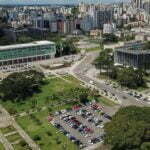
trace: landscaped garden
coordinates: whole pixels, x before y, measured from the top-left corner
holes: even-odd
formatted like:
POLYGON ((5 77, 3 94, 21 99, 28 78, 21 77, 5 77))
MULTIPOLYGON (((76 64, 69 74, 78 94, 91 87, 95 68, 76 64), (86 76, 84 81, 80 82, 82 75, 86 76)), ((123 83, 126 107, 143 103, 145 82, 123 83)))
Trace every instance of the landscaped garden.
MULTIPOLYGON (((0 127, 0 131, 12 145, 15 150, 31 150, 31 148, 29 146, 20 135, 13 126, 7 126, 9 127, 1 128, 0 127)), ((4 150, 3 146, 4 145, 0 144, 0 150, 4 150)))
POLYGON ((0 143, 0 150, 5 150, 5 149, 2 143, 0 143))
MULTIPOLYGON (((56 105, 64 105, 64 104, 69 102, 70 99, 71 103, 73 99, 74 101, 76 97, 77 99, 82 92, 83 92, 84 88, 80 86, 81 82, 72 76, 69 75, 62 77, 68 81, 66 81, 61 79, 56 77, 57 78, 49 78, 45 79, 45 81, 44 85, 41 86, 40 91, 40 92, 33 94, 33 96, 27 98, 27 99, 17 102, 9 100, 5 101, 1 101, 1 103, 11 114, 15 114, 23 112, 27 112, 30 110, 39 110, 46 106, 47 107, 51 107, 53 110, 53 106, 56 105)), ((103 102, 103 101, 104 100, 100 101, 103 102)), ((109 101, 108 99, 107 101, 109 101)))
MULTIPOLYGON (((79 83, 73 82, 67 82, 61 79, 57 78, 53 78, 51 79, 47 79, 46 78, 45 83, 41 88, 39 93, 35 93, 32 97, 27 98, 27 100, 24 100, 20 102, 13 102, 9 100, 7 101, 3 101, 1 102, 4 107, 11 113, 13 114, 14 113, 27 111, 31 109, 40 108, 44 106, 52 105, 58 103, 59 101, 59 105, 62 101, 58 100, 60 99, 55 97, 58 95, 56 94, 61 92, 64 93, 68 93, 69 90, 73 88, 79 87, 81 86, 77 84, 79 83), (54 100, 55 99, 57 100, 54 100)), ((70 99, 73 98, 71 94, 70 96, 70 99)), ((60 96, 61 98, 61 95, 60 96)), ((63 97, 62 98, 63 100, 63 97)), ((64 100, 65 102, 65 99, 64 100)))
MULTIPOLYGON (((47 118, 49 113, 49 111, 47 110, 44 111, 35 113, 34 115, 30 115, 18 118, 17 121, 30 136, 40 147, 43 150, 48 150, 52 149, 59 150, 76 150, 78 149, 75 144, 70 141, 66 136, 61 133, 54 127, 49 123, 47 118)), ((57 107, 58 109, 63 109, 61 107, 57 107)))
MULTIPOLYGON (((55 149, 58 150, 78 150, 77 146, 73 143, 64 135, 51 125, 48 120, 48 116, 54 114, 54 112, 64 109, 71 109, 73 105, 84 103, 88 100, 93 100, 95 94, 97 101, 109 106, 114 105, 110 101, 104 98, 99 96, 96 91, 92 91, 81 86, 81 82, 74 77, 70 75, 65 75, 67 76, 62 76, 63 79, 56 77, 48 78, 44 78, 44 82, 39 88, 38 92, 33 93, 33 95, 24 99, 18 100, 19 99, 13 100, 4 100, 0 103, 12 114, 16 115, 16 120, 20 125, 29 135, 40 147, 43 150, 55 149)), ((12 143, 20 139, 20 143, 13 145, 15 149, 20 150, 25 149, 29 149, 28 145, 21 139, 18 133, 8 136, 8 140, 12 143)), ((5 134, 14 131, 13 127, 9 127, 1 130, 5 134)))
POLYGON ((7 134, 11 132, 15 131, 15 128, 11 126, 7 126, 9 127, 1 128, 0 127, 0 131, 3 133, 1 134, 7 134))

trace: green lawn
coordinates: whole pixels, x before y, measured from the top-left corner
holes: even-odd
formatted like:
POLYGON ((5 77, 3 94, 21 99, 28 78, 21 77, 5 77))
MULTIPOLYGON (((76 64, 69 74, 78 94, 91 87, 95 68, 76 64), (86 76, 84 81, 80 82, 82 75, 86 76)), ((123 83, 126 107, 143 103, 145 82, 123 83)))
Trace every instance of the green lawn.
POLYGON ((76 150, 78 149, 66 136, 62 134, 54 127, 50 124, 48 123, 47 118, 49 112, 46 109, 45 111, 36 113, 35 116, 37 118, 41 121, 42 124, 40 125, 38 125, 36 121, 29 116, 28 116, 17 118, 17 121, 30 136, 34 139, 34 138, 37 134, 41 139, 40 140, 36 140, 36 143, 40 146, 41 150, 76 150))
POLYGON ((15 131, 15 128, 13 126, 9 126, 5 128, 0 128, 0 131, 4 134, 5 134, 15 131))
POLYGON ((84 49, 88 52, 93 51, 100 51, 100 47, 95 47, 93 48, 88 48, 84 49))
MULTIPOLYGON (((47 106, 46 110, 42 110, 32 114, 33 115, 29 115, 22 117, 16 117, 16 120, 20 125, 29 135, 41 148, 43 150, 76 150, 78 149, 67 137, 62 134, 55 128, 50 124, 48 123, 47 118, 49 113, 52 113, 58 110, 70 108, 76 103, 71 101, 69 104, 62 104, 60 99, 56 97, 52 101, 52 95, 55 94, 59 94, 60 91, 62 95, 63 94, 68 94, 70 100, 74 99, 73 94, 68 93, 71 88, 80 87, 81 82, 72 76, 69 75, 64 77, 66 79, 72 82, 67 82, 59 78, 47 78, 46 80, 46 84, 41 87, 41 92, 35 94, 30 98, 29 98, 22 103, 12 102, 10 101, 2 102, 3 106, 9 111, 12 109, 16 109, 14 110, 20 113, 21 112, 28 111, 31 109, 36 108, 40 108, 43 106, 47 106), (33 104, 34 100, 36 100, 36 101, 36 106, 34 102, 33 104), (40 139, 34 138, 38 136, 40 139)), ((7 137, 10 142, 13 142, 19 139, 22 140, 20 136, 17 134, 10 136, 7 137)), ((13 131, 13 128, 9 127, 10 128, 2 129, 4 133, 8 132, 13 131)), ((109 102, 105 102, 106 99, 102 98, 101 97, 99 101, 103 102, 104 104, 111 105, 111 103, 109 102)), ((24 148, 21 149, 21 146, 22 145, 18 144, 13 147, 17 150, 23 150, 24 148)), ((28 149, 27 147, 26 150, 28 149)))
POLYGON ((67 75, 63 76, 63 78, 69 81, 70 81, 75 84, 82 84, 82 82, 73 76, 71 75, 67 75))
MULTIPOLYGON (((39 109, 43 107, 44 106, 49 106, 53 108, 54 105, 59 104, 59 105, 64 101, 63 96, 60 98, 53 98, 56 100, 52 100, 52 96, 53 95, 59 96, 59 93, 67 95, 66 97, 71 100, 74 99, 73 94, 68 94, 68 92, 71 88, 80 87, 81 87, 81 82, 74 77, 70 75, 66 75, 68 76, 64 76, 64 78, 72 82, 67 82, 59 78, 47 78, 46 80, 46 84, 41 87, 41 92, 35 94, 31 97, 26 100, 25 99, 22 103, 16 102, 7 101, 3 102, 1 100, 2 105, 12 114, 24 112, 30 111, 28 110, 33 109, 39 109)), ((105 102, 103 103, 107 104, 107 102, 105 102)), ((66 101, 66 98, 65 99, 66 101)))
POLYGON ((115 106, 117 104, 112 101, 104 97, 100 97, 99 99, 98 97, 98 102, 99 102, 107 106, 115 106))
POLYGON ((5 150, 5 149, 2 143, 0 143, 0 150, 5 150))
POLYGON ((16 150, 30 150, 32 149, 27 146, 24 146, 24 147, 21 145, 19 144, 21 143, 13 145, 13 148, 16 150))
POLYGON ((98 47, 88 48, 83 49, 85 48, 78 48, 78 51, 80 51, 84 49, 86 52, 96 51, 100 51, 101 49, 98 45, 98 47))
POLYGON ((140 92, 144 91, 148 89, 148 87, 139 87, 135 90, 139 92, 140 92))
POLYGON ((18 134, 20 133, 15 133, 17 134, 10 135, 6 137, 9 142, 12 143, 22 139, 22 137, 18 134))
POLYGON ((52 101, 50 97, 54 94, 60 92, 62 92, 67 93, 67 92, 70 88, 74 88, 78 86, 79 86, 79 84, 75 82, 70 82, 70 83, 65 81, 58 78, 51 78, 53 79, 48 79, 46 80, 47 84, 43 85, 41 89, 41 92, 37 94, 35 94, 30 98, 21 103, 15 102, 17 103, 9 101, 1 102, 4 107, 10 112, 14 111, 14 110, 18 112, 22 112, 30 110, 31 108, 35 106, 35 103, 33 103, 36 99, 36 107, 39 107, 46 106, 52 101))

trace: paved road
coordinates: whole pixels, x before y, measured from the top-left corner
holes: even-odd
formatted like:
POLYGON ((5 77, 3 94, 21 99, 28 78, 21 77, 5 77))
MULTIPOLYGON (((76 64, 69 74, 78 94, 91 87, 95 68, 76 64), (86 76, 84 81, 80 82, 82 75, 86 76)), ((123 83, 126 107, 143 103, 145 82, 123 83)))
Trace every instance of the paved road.
POLYGON ((124 106, 134 105, 139 106, 148 106, 149 104, 145 102, 141 101, 137 101, 133 96, 131 96, 124 92, 117 89, 112 88, 111 86, 107 85, 99 80, 92 76, 89 77, 86 73, 87 73, 87 71, 94 67, 92 64, 93 60, 99 55, 99 52, 95 51, 97 52, 91 52, 86 55, 84 59, 76 64, 72 67, 71 72, 79 79, 83 81, 88 85, 90 80, 94 81, 94 85, 99 89, 101 90, 105 90, 116 95, 117 97, 121 102, 121 104, 119 105, 124 106))

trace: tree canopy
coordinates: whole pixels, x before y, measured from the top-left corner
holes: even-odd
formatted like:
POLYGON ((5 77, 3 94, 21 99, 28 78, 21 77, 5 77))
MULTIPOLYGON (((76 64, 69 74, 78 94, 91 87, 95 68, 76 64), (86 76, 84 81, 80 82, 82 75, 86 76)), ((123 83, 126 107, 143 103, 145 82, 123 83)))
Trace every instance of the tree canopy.
POLYGON ((77 49, 75 45, 74 46, 74 41, 72 39, 68 39, 64 41, 57 41, 56 44, 56 53, 57 51, 56 55, 57 57, 66 55, 73 54, 77 53, 77 49))
POLYGON ((145 50, 149 50, 150 48, 150 41, 149 41, 147 42, 146 42, 143 48, 145 50))
POLYGON ((99 55, 94 62, 96 68, 100 70, 100 74, 102 74, 110 78, 111 79, 115 79, 120 85, 135 89, 136 88, 141 87, 145 87, 146 85, 144 78, 144 76, 145 72, 141 69, 135 69, 132 67, 127 68, 125 67, 118 67, 114 66, 114 62, 112 53, 112 49, 105 49, 101 51, 99 55), (103 69, 103 73, 102 71, 103 69))
POLYGON ((18 72, 10 74, 7 78, 3 79, 0 85, 0 89, 2 97, 5 100, 19 100, 17 101, 27 98, 29 95, 30 97, 33 93, 38 91, 40 86, 43 82, 43 77, 45 76, 41 73, 33 70, 29 70, 31 71, 18 72))
POLYGON ((71 12, 75 18, 79 13, 79 11, 78 7, 73 7, 71 11, 71 12))
POLYGON ((105 49, 101 51, 99 55, 94 62, 94 63, 96 67, 96 68, 100 69, 101 72, 101 69, 105 69, 109 70, 113 64, 113 56, 110 54, 112 53, 112 49, 105 49))
POLYGON ((122 86, 126 86, 130 88, 136 88, 140 86, 145 86, 145 82, 143 76, 144 76, 144 72, 141 70, 140 69, 136 70, 135 70, 131 67, 129 68, 123 68, 119 70, 118 69, 117 75, 117 79, 118 81, 122 86))
POLYGON ((105 43, 114 43, 118 42, 118 37, 116 35, 112 34, 104 34, 103 37, 104 40, 102 41, 105 43))
POLYGON ((106 144, 110 144, 112 146, 112 150, 148 150, 150 147, 150 120, 149 116, 150 112, 150 108, 148 107, 141 107, 132 106, 128 107, 122 108, 112 117, 112 121, 108 123, 106 123, 104 128, 106 133, 105 138, 104 140, 106 144))

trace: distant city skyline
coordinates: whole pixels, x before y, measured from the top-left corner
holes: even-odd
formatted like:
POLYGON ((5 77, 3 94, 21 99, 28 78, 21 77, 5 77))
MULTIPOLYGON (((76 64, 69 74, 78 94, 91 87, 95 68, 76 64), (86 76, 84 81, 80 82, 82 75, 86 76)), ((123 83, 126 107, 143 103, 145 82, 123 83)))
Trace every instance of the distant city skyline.
POLYGON ((76 4, 80 2, 92 3, 96 3, 100 2, 105 3, 122 2, 126 2, 128 0, 0 0, 0 4, 2 5, 3 4, 29 4, 27 5, 32 4, 76 4))

